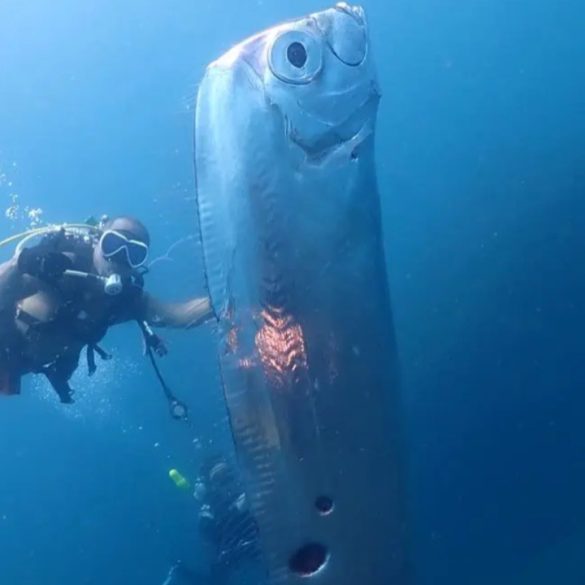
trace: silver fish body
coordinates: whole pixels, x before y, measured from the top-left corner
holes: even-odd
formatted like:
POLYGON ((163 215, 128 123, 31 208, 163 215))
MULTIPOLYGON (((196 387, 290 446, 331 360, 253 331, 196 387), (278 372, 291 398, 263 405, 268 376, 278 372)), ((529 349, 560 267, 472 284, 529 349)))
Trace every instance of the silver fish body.
POLYGON ((289 585, 309 581, 326 585, 406 585, 411 583, 408 548, 399 375, 388 288, 374 156, 374 133, 379 94, 364 13, 361 8, 341 3, 334 8, 272 28, 241 43, 208 67, 197 96, 195 149, 198 210, 209 292, 219 325, 219 360, 228 412, 251 509, 257 521, 270 584, 289 585))

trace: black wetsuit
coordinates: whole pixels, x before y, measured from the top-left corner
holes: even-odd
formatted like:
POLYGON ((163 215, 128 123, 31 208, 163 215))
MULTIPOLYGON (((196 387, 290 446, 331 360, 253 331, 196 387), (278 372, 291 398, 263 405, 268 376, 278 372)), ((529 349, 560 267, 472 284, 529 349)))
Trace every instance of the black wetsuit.
POLYGON ((101 281, 96 278, 81 278, 63 274, 63 268, 94 275, 93 253, 96 240, 84 234, 60 231, 44 236, 37 245, 24 250, 22 254, 26 262, 19 260, 15 267, 14 260, 0 267, 0 298, 13 298, 14 302, 0 307, 0 392, 11 394, 20 392, 20 377, 28 373, 40 373, 45 375, 63 402, 71 402, 70 378, 78 366, 82 349, 87 348, 90 374, 95 370, 95 353, 108 358, 98 345, 111 325, 139 318, 143 293, 141 276, 128 277, 122 292, 116 296, 107 295, 101 281), (50 262, 61 266, 59 271, 51 270, 50 262), (21 290, 14 290, 16 281, 21 290), (16 269, 19 274, 17 279, 13 273, 16 269))
POLYGON ((206 572, 193 570, 183 563, 179 563, 172 567, 163 585, 227 585, 230 581, 230 577, 247 563, 259 559, 260 553, 257 524, 247 506, 244 494, 233 496, 235 486, 223 486, 227 492, 215 485, 215 489, 209 490, 207 502, 202 508, 199 515, 199 528, 202 535, 211 548, 211 561, 206 572))
POLYGON ((250 512, 247 508, 243 494, 231 502, 212 506, 208 514, 200 513, 200 530, 212 546, 217 565, 221 566, 227 569, 238 566, 243 561, 259 557, 258 542, 258 527, 250 512))

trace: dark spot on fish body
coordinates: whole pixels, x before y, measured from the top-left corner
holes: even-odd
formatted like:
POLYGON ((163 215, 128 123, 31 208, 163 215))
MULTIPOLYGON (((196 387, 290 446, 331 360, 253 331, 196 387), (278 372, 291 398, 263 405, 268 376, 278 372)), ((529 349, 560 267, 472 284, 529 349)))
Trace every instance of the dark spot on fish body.
POLYGON ((326 516, 332 513, 334 508, 334 503, 332 499, 328 496, 324 495, 321 495, 316 498, 315 502, 315 506, 320 515, 326 516))
POLYGON ((289 568, 295 574, 301 577, 309 577, 315 574, 325 566, 329 558, 329 553, 327 547, 320 543, 312 542, 302 546, 293 554, 289 560, 289 568))

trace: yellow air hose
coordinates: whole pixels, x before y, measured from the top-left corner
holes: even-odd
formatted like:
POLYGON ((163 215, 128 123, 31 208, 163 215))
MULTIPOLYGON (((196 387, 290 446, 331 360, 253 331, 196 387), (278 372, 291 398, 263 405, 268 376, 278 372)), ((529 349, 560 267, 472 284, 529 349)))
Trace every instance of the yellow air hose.
POLYGON ((22 242, 37 236, 46 234, 61 230, 61 229, 84 230, 91 232, 96 232, 100 231, 98 227, 86 224, 61 224, 63 225, 44 226, 46 227, 32 229, 25 232, 13 235, 0 241, 0 249, 16 242, 22 242))

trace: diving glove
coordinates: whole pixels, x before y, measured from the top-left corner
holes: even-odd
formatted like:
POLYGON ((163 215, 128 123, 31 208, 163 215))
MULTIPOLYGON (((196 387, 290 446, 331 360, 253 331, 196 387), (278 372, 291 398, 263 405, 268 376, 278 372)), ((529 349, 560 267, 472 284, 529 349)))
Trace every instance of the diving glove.
POLYGON ((39 252, 34 249, 24 248, 18 258, 18 267, 21 273, 30 275, 41 279, 50 281, 60 278, 66 270, 72 268, 73 263, 71 259, 63 253, 55 252, 39 252))

